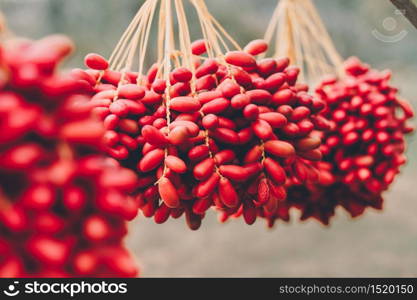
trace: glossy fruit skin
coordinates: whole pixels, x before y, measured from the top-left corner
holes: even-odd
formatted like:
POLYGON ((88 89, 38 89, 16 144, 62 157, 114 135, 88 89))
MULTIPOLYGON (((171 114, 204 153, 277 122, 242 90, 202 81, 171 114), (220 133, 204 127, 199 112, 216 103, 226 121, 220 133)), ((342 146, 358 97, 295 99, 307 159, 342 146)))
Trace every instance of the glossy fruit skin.
MULTIPOLYGON (((307 145, 306 138, 310 138, 313 132, 326 130, 328 125, 325 119, 316 120, 325 104, 305 91, 305 85, 296 84, 298 69, 290 66, 287 59, 257 60, 255 56, 267 50, 267 44, 260 39, 250 43, 244 50, 225 53, 224 60, 216 58, 201 59, 196 56, 194 70, 179 66, 169 73, 169 84, 160 76, 156 63, 144 74, 128 72, 131 76, 107 69, 108 74, 97 83, 98 73, 91 70, 85 71, 95 76, 92 85, 92 109, 102 116, 103 122, 107 125, 106 144, 107 153, 137 174, 141 183, 135 193, 141 200, 141 210, 146 217, 154 217, 155 222, 164 223, 170 217, 185 215, 187 224, 196 230, 200 225, 206 210, 211 207, 220 211, 223 220, 242 214, 251 225, 258 215, 263 215, 264 210, 272 210, 285 193, 285 183, 296 175, 304 181, 315 180, 313 176, 307 177, 299 172, 308 161, 318 159, 320 142, 307 145), (136 85, 145 91, 143 95, 127 99, 146 109, 132 110, 133 104, 120 98, 120 90, 129 90, 131 85, 136 85), (267 185, 277 185, 267 200, 262 203, 256 201, 257 183, 264 179, 267 185), (279 174, 273 170, 276 165, 280 166, 279 174), (118 78, 124 78, 124 82, 113 81, 118 78), (166 190, 160 181, 168 183, 166 190), (251 186, 256 186, 251 192, 246 190, 251 186), (298 166, 297 172, 293 170, 296 162, 298 166)), ((192 52, 199 56, 204 55, 208 46, 203 39, 192 43, 192 52)))
MULTIPOLYGON (((121 167, 118 162, 103 155, 101 143, 105 130, 102 123, 91 115, 89 92, 94 81, 83 69, 75 71, 83 79, 75 80, 68 75, 60 73, 56 70, 59 63, 73 48, 71 41, 62 36, 50 36, 38 41, 10 40, 1 45, 0 52, 0 72, 6 75, 0 86, 0 131, 5 132, 0 139, 0 277, 137 277, 138 270, 131 255, 125 249, 122 240, 126 233, 126 220, 130 220, 136 216, 138 209, 136 202, 128 194, 135 189, 137 178, 134 172, 121 167)), ((106 137, 112 142, 119 137, 113 136, 106 137)), ((104 66, 95 64, 98 69, 104 66)))

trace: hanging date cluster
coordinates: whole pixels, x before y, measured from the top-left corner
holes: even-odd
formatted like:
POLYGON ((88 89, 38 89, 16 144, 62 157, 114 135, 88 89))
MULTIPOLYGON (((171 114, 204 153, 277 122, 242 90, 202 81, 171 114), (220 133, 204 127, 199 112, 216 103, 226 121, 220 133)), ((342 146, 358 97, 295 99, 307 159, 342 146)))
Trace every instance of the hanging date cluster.
POLYGON ((345 61, 344 67, 346 75, 343 79, 328 78, 319 85, 316 90, 318 97, 327 103, 327 108, 321 112, 322 116, 330 120, 331 127, 329 131, 321 133, 323 161, 316 164, 321 174, 319 184, 308 184, 303 186, 296 182, 288 189, 290 206, 296 206, 302 210, 302 219, 313 217, 326 224, 333 215, 335 207, 342 206, 354 217, 361 215, 368 206, 381 210, 383 202, 382 192, 387 190, 399 172, 401 166, 406 162, 405 151, 406 147, 405 136, 414 130, 407 122, 414 114, 412 108, 408 102, 398 97, 398 89, 389 83, 391 76, 389 71, 375 71, 355 57, 345 61))
POLYGON ((137 202, 125 195, 137 185, 135 173, 121 167, 116 161, 102 156, 99 148, 104 131, 102 124, 91 118, 90 100, 85 92, 89 87, 57 72, 57 65, 72 51, 73 45, 67 38, 60 36, 51 36, 38 41, 10 40, 1 47, 0 68, 0 244, 0 277, 14 277, 117 276, 135 276, 137 272, 134 261, 121 242, 126 233, 125 221, 133 218, 137 213, 137 202))
POLYGON ((204 40, 197 40, 191 44, 194 60, 193 68, 178 66, 171 71, 168 80, 158 79, 159 65, 153 65, 145 75, 127 71, 118 72, 108 69, 109 65, 104 58, 96 54, 89 54, 84 61, 90 70, 73 69, 73 76, 85 84, 90 84, 95 93, 91 101, 94 113, 102 119, 106 130, 104 141, 108 154, 138 174, 137 201, 145 217, 154 217, 156 223, 163 223, 170 217, 177 218, 184 214, 190 229, 198 229, 207 209, 214 207, 221 211, 223 221, 232 215, 242 215, 248 224, 252 224, 258 216, 274 214, 286 197, 285 184, 289 178, 297 178, 298 182, 314 181, 318 179, 318 172, 307 161, 318 161, 322 157, 319 147, 322 141, 312 135, 313 131, 327 130, 330 124, 318 113, 325 107, 325 103, 307 93, 308 86, 296 83, 299 69, 289 66, 288 58, 256 60, 254 56, 267 50, 267 44, 261 40, 252 41, 241 51, 229 51, 221 58, 203 58, 208 46, 204 40))

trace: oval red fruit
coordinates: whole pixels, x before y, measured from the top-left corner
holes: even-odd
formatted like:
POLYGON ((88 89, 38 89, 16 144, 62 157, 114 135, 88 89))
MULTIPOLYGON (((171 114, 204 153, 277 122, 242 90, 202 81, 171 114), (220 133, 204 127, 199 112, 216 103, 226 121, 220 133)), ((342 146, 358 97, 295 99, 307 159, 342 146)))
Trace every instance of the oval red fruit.
POLYGON ((229 179, 222 177, 219 182, 218 189, 220 199, 222 203, 228 207, 233 208, 238 206, 239 204, 239 199, 236 191, 233 186, 229 180, 229 179))
POLYGON ((166 206, 170 208, 174 208, 179 207, 180 203, 180 199, 178 195, 177 191, 171 180, 166 177, 163 177, 159 179, 158 186, 158 191, 160 196, 162 200, 166 205, 166 206))
POLYGON ((242 51, 233 51, 226 53, 225 58, 226 62, 230 64, 242 67, 249 68, 256 66, 256 61, 253 56, 249 54, 242 51))
POLYGON ((272 140, 265 142, 264 147, 265 151, 271 154, 279 157, 286 158, 293 156, 295 154, 295 150, 292 144, 289 143, 284 141, 275 140, 272 140))
POLYGON ((266 52, 268 48, 268 44, 265 40, 259 39, 249 42, 244 48, 244 51, 251 55, 257 55, 266 52))
POLYGON ((279 185, 283 185, 285 183, 286 179, 286 175, 285 171, 279 163, 270 158, 266 158, 263 163, 266 171, 269 176, 275 183, 279 185))
POLYGON ((186 96, 179 96, 181 97, 176 97, 170 100, 169 103, 170 108, 173 110, 181 112, 188 113, 194 112, 199 110, 201 106, 199 101, 196 99, 192 97, 186 96))
POLYGON ((155 169, 156 168, 162 163, 165 155, 165 151, 161 149, 155 149, 151 151, 150 151, 143 156, 138 165, 140 171, 143 172, 148 172, 155 169))
POLYGON ((97 70, 105 70, 109 67, 109 63, 108 62, 105 58, 100 55, 93 53, 91 53, 87 55, 84 60, 86 66, 92 69, 97 70))

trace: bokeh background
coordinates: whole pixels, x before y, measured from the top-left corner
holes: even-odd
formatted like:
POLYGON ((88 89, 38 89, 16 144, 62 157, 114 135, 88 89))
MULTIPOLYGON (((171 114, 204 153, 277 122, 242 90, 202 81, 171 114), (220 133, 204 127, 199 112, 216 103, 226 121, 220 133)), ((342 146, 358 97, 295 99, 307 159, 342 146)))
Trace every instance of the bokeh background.
MULTIPOLYGON (((289 224, 277 224, 276 228, 268 230, 262 220, 251 226, 244 225, 242 220, 233 220, 226 224, 219 224, 214 213, 208 214, 200 230, 193 232, 188 229, 182 220, 176 221, 170 220, 162 226, 140 216, 131 225, 127 244, 137 256, 142 268, 142 276, 183 277, 206 276, 244 277, 249 276, 276 277, 343 276, 347 277, 374 276, 417 276, 417 139, 412 136, 409 140, 409 162, 390 190, 385 195, 386 199, 383 212, 368 210, 364 216, 353 220, 342 210, 338 211, 331 226, 327 228, 313 221, 300 223, 295 221, 298 212, 293 212, 293 221, 289 224)), ((355 55, 379 69, 391 68, 394 75, 393 81, 400 88, 402 96, 410 101, 417 110, 417 31, 395 9, 388 0, 314 0, 340 53, 345 57, 355 55), (395 42, 385 42, 375 37, 375 31, 394 41, 401 34, 405 36, 395 42)), ((82 57, 89 52, 98 52, 108 57, 120 36, 143 1, 134 0, 0 0, 0 10, 6 15, 10 29, 18 35, 34 38, 57 32, 66 34, 74 40, 77 46, 77 52, 65 67, 69 68, 82 66, 82 57)), ((213 14, 240 44, 262 37, 277 0, 207 0, 207 5, 213 14)), ((196 20, 190 17, 189 22, 193 29, 196 20)))

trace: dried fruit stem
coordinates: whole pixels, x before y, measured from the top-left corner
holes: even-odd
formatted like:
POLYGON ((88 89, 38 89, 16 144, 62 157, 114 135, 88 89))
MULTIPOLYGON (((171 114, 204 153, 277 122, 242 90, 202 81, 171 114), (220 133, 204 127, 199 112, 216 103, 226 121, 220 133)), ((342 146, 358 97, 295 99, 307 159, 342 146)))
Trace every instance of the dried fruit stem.
POLYGON ((268 43, 273 41, 274 57, 289 57, 293 64, 302 68, 301 78, 313 84, 318 82, 323 75, 336 75, 343 78, 343 72, 342 67, 343 61, 336 49, 318 13, 311 0, 284 0, 279 2, 274 12, 264 38, 268 43))

